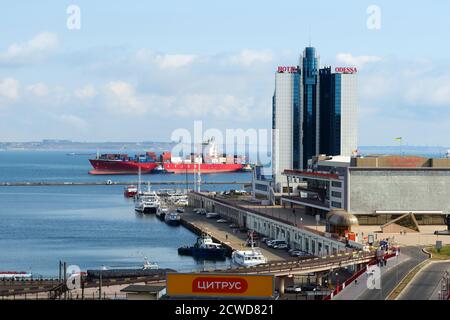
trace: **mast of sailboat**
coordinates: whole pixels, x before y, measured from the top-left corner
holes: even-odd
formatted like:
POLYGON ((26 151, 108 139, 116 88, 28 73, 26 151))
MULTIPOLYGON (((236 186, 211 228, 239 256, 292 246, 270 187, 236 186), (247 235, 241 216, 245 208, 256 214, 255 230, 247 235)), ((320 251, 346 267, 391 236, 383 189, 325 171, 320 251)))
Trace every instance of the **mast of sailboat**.
POLYGON ((140 194, 141 190, 141 168, 139 165, 138 170, 138 195, 140 194))

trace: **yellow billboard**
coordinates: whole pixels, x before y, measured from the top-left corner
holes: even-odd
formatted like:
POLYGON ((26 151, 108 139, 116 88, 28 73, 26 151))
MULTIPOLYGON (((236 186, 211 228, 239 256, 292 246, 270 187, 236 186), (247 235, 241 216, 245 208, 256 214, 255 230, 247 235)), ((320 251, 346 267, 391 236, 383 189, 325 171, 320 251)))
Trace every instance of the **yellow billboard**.
POLYGON ((199 296, 222 297, 251 297, 260 298, 273 296, 274 288, 274 279, 272 275, 265 275, 217 274, 199 273, 195 274, 181 273, 169 273, 166 278, 167 296, 199 296))

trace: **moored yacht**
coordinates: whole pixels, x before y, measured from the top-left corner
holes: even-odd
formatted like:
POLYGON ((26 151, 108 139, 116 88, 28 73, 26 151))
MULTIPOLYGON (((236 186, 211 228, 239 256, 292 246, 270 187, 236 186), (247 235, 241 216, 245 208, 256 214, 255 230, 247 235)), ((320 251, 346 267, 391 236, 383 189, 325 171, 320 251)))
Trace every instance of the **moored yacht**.
POLYGON ((137 201, 135 205, 135 209, 137 212, 144 213, 153 213, 153 214, 157 213, 157 210, 160 204, 159 200, 157 197, 151 196, 146 196, 144 197, 140 197, 137 201))
POLYGON ((237 250, 232 253, 232 262, 240 266, 249 267, 267 263, 267 258, 263 255, 259 249, 252 248, 251 250, 237 250))

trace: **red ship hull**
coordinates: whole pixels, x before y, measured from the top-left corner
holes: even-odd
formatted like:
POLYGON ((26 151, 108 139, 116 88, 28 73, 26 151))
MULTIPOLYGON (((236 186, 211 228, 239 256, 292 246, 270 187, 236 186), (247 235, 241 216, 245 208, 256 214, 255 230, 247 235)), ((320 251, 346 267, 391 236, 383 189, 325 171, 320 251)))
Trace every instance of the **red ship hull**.
MULTIPOLYGON (((243 168, 242 164, 220 164, 201 163, 200 168, 201 174, 233 172, 241 170, 243 168)), ((194 173, 198 168, 198 164, 185 164, 181 163, 177 164, 173 163, 164 163, 164 168, 167 172, 183 174, 184 173, 194 173)))
POLYGON ((150 172, 159 165, 155 162, 145 162, 127 161, 115 160, 95 159, 91 159, 90 162, 94 169, 88 173, 98 175, 105 175, 128 174, 138 174, 140 167, 142 175, 150 172))

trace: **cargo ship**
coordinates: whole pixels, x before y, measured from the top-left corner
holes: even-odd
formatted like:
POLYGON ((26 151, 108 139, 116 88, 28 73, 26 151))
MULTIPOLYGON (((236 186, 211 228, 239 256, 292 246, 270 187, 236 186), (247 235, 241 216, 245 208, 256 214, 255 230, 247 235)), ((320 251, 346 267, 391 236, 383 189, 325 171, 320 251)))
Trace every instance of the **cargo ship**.
POLYGON ((105 154, 99 155, 94 159, 89 160, 94 169, 89 172, 91 174, 103 174, 107 175, 124 174, 138 174, 140 169, 142 174, 155 173, 177 173, 184 174, 201 172, 200 174, 233 172, 242 171, 246 164, 245 163, 244 157, 235 155, 231 156, 224 154, 219 156, 217 146, 213 137, 202 143, 202 150, 201 154, 191 154, 185 158, 175 156, 170 152, 164 152, 158 157, 155 152, 147 152, 141 155, 136 155, 132 157, 126 154, 105 154))

